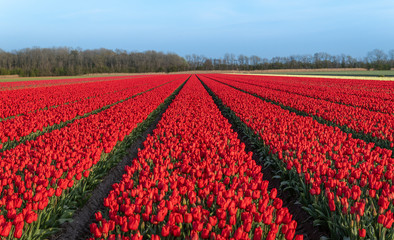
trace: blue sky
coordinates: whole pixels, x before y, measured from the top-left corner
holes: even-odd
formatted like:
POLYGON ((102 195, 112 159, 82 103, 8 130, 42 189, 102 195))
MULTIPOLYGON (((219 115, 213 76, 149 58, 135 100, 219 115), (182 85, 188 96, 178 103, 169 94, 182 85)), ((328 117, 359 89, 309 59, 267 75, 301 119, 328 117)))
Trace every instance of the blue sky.
POLYGON ((226 53, 253 55, 270 58, 276 56, 285 56, 301 54, 312 54, 316 52, 326 52, 332 54, 347 54, 357 57, 363 57, 370 51, 376 48, 387 52, 394 47, 394 1, 390 0, 297 0, 248 0, 241 1, 227 0, 181 0, 165 1, 147 0, 143 1, 123 0, 104 1, 98 0, 61 1, 37 0, 0 0, 0 49, 8 51, 34 47, 59 47, 63 46, 86 49, 104 48, 113 49, 123 49, 129 51, 139 51, 152 50, 177 53, 182 56, 193 53, 210 57, 221 57, 226 53))

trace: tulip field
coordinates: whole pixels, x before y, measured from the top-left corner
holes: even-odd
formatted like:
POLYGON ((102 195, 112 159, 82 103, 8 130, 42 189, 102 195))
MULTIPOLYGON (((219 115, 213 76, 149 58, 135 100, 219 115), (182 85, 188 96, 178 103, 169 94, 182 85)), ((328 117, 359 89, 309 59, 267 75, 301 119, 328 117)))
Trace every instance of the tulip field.
POLYGON ((320 239, 306 230, 305 224, 313 225, 323 239, 394 239, 394 82, 363 80, 223 74, 168 74, 65 79, 0 83, 0 239, 272 239, 290 240, 320 239), (114 174, 112 170, 123 158, 129 161, 118 177, 97 201, 100 206, 91 209, 83 222, 77 222, 82 230, 73 237, 67 236, 67 223, 75 221, 76 214, 91 203, 90 198, 109 175, 114 174), (305 220, 297 215, 301 210, 307 216, 305 220), (127 154, 130 148, 136 148, 136 154, 127 154), (143 138, 139 145, 137 137, 143 138))

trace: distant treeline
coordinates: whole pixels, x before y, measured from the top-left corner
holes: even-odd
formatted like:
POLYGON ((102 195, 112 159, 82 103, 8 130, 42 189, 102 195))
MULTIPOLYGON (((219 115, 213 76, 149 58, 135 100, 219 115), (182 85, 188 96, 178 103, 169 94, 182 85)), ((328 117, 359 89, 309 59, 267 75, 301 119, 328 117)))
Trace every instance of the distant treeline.
POLYGON ((116 50, 116 51, 105 49, 86 50, 67 48, 29 48, 16 51, 8 52, 0 50, 0 75, 12 75, 17 74, 20 76, 66 76, 97 73, 129 73, 152 72, 172 72, 188 70, 188 65, 184 58, 172 53, 165 53, 153 51, 137 52, 127 52, 123 50, 116 50))
POLYGON ((308 69, 331 68, 360 68, 380 70, 388 70, 394 67, 394 50, 391 50, 387 53, 381 50, 376 49, 369 52, 365 58, 359 59, 346 55, 332 55, 323 52, 312 55, 297 55, 286 57, 275 57, 271 59, 263 58, 256 56, 250 56, 229 54, 225 54, 223 58, 210 58, 197 54, 188 55, 184 58, 174 53, 165 53, 153 51, 137 52, 128 52, 124 50, 111 50, 102 48, 93 50, 86 50, 63 47, 61 48, 29 48, 8 52, 4 51, 0 49, 0 75, 39 76, 66 76, 97 73, 130 73, 153 72, 171 72, 193 70, 257 70, 280 69, 308 69))
POLYGON ((255 55, 251 56, 229 54, 225 54, 223 58, 208 58, 204 56, 195 54, 186 56, 186 61, 188 62, 190 70, 258 70, 281 69, 310 69, 333 68, 359 68, 379 70, 389 70, 394 67, 394 50, 391 50, 387 53, 378 49, 369 52, 365 58, 359 59, 344 54, 338 55, 332 55, 322 52, 311 55, 295 55, 287 57, 276 57, 269 59, 260 57, 255 55))

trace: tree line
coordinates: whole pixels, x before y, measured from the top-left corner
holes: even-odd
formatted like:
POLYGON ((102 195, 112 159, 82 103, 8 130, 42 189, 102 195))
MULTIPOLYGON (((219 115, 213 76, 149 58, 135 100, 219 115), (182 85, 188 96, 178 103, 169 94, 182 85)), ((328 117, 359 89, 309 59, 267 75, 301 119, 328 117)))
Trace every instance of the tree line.
POLYGON ((190 70, 258 70, 281 69, 310 69, 333 68, 361 68, 379 70, 389 70, 394 67, 394 49, 386 53, 383 50, 375 49, 372 51, 368 52, 365 58, 358 59, 348 55, 343 54, 339 55, 333 55, 323 52, 316 53, 312 55, 294 55, 287 57, 274 57, 270 59, 261 57, 254 55, 250 56, 246 56, 242 54, 237 56, 233 54, 225 54, 223 58, 208 58, 202 55, 198 55, 194 54, 186 56, 186 61, 188 62, 190 70))
POLYGON ((0 50, 0 75, 12 75, 17 74, 20 76, 66 76, 97 73, 129 73, 152 72, 171 72, 188 70, 188 65, 185 59, 173 53, 165 53, 153 51, 137 52, 129 52, 122 50, 111 50, 102 48, 93 50, 83 50, 64 47, 62 48, 28 48, 16 51, 8 52, 0 50))
POLYGON ((322 52, 311 55, 295 55, 287 57, 274 57, 270 59, 260 57, 255 55, 249 56, 244 55, 226 54, 221 58, 209 58, 202 55, 193 54, 182 57, 174 53, 166 53, 153 51, 137 52, 128 52, 124 50, 112 50, 101 48, 102 49, 86 50, 69 48, 65 47, 57 48, 40 48, 29 48, 8 52, 0 49, 0 75, 39 76, 66 76, 97 73, 132 73, 155 72, 172 72, 192 70, 257 70, 280 69, 308 69, 331 68, 360 68, 380 70, 388 70, 394 67, 394 50, 391 50, 387 53, 378 49, 369 52, 365 58, 359 59, 344 54, 340 55, 332 55, 322 52))

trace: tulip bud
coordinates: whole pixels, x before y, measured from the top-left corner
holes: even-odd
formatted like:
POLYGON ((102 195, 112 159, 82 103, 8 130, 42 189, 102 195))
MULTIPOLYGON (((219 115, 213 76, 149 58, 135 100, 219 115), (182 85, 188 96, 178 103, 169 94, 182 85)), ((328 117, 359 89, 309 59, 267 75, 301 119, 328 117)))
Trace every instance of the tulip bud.
POLYGON ((1 236, 6 237, 8 237, 12 227, 12 223, 10 222, 6 222, 3 226, 3 228, 1 232, 1 236))
POLYGON ((193 219, 192 214, 190 213, 185 213, 184 218, 184 222, 187 223, 191 223, 193 219))
POLYGON ((101 212, 96 212, 95 215, 96 221, 101 221, 103 219, 102 216, 101 212))
POLYGON ((234 238, 235 239, 237 240, 242 238, 243 232, 242 227, 240 227, 235 231, 234 238))
POLYGON ((37 220, 38 218, 37 212, 36 214, 34 211, 30 211, 26 216, 25 219, 26 223, 30 224, 31 223, 37 220))
POLYGON ((152 234, 151 239, 152 240, 160 240, 160 236, 158 235, 152 234))
POLYGON ((271 199, 275 199, 277 195, 277 189, 275 188, 273 188, 270 193, 269 195, 271 199))
POLYGON ((179 226, 175 225, 174 224, 171 228, 171 234, 175 237, 179 237, 181 233, 181 230, 179 226))
POLYGON ((258 228, 255 228, 253 239, 254 240, 261 240, 263 235, 263 232, 261 227, 256 227, 258 228))
POLYGON ((295 238, 295 240, 303 240, 304 239, 303 235, 297 235, 295 238))
POLYGON ((210 231, 211 230, 209 230, 205 228, 204 228, 201 233, 201 237, 204 239, 209 239, 210 231))
POLYGON ((162 227, 162 229, 161 233, 162 237, 167 237, 170 233, 170 227, 166 225, 162 227))
POLYGON ((359 229, 359 237, 363 238, 366 237, 366 230, 364 229, 359 229))

